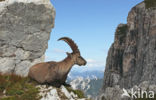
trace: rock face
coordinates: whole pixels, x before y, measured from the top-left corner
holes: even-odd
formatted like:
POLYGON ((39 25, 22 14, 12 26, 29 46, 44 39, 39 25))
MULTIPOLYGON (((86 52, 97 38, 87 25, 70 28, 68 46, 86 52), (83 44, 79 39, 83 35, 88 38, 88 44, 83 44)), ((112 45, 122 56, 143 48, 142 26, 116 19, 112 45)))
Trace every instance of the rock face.
POLYGON ((0 2, 0 72, 7 73, 14 73, 19 75, 26 76, 28 73, 29 68, 34 64, 44 61, 44 53, 48 46, 48 41, 50 37, 50 34, 51 30, 54 26, 55 11, 49 0, 8 0, 0 2))
POLYGON ((102 96, 98 97, 103 100, 122 100, 121 97, 122 90, 123 88, 128 89, 133 88, 135 85, 138 86, 146 81, 148 84, 148 86, 156 84, 156 9, 152 8, 146 9, 145 6, 144 2, 143 2, 132 8, 132 9, 129 13, 127 20, 127 24, 121 24, 117 27, 115 35, 115 40, 110 49, 108 54, 106 67, 104 75, 104 81, 102 91, 101 89, 100 94, 102 96))

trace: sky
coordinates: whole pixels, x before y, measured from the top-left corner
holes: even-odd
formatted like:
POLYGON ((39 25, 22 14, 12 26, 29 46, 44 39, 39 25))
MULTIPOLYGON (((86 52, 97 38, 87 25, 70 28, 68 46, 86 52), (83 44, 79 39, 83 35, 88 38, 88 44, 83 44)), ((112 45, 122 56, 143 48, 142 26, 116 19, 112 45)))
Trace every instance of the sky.
POLYGON ((135 5, 143 1, 144 0, 51 0, 52 3, 56 11, 55 23, 55 27, 52 30, 50 39, 48 43, 48 48, 46 52, 46 55, 45 60, 48 61, 59 61, 63 60, 66 56, 66 52, 72 52, 69 46, 63 41, 57 41, 60 37, 64 37, 64 36, 72 38, 78 46, 80 50, 81 54, 81 56, 85 58, 88 62, 86 66, 74 66, 73 70, 85 71, 86 70, 98 70, 103 71, 105 67, 106 63, 107 54, 110 47, 114 40, 114 36, 116 28, 120 23, 127 23, 127 19, 128 13, 135 5))

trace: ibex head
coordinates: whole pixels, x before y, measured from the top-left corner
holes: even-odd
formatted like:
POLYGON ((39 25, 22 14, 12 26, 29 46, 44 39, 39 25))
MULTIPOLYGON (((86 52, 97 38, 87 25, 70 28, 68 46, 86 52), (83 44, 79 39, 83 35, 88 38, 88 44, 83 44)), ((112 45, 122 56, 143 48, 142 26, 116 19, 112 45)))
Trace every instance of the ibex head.
POLYGON ((72 53, 68 53, 67 51, 68 58, 69 57, 73 60, 75 64, 80 65, 78 66, 86 65, 87 62, 86 61, 81 55, 79 50, 77 46, 72 39, 71 39, 67 37, 63 37, 58 40, 63 40, 68 43, 68 44, 71 48, 73 52, 72 53))

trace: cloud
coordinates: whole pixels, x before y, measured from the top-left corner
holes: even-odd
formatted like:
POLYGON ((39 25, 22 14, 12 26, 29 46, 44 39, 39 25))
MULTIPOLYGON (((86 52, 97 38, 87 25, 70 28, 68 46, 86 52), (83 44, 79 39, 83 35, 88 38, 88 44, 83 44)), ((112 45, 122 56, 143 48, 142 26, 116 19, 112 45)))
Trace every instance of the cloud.
POLYGON ((105 66, 105 62, 103 61, 99 61, 92 59, 87 59, 87 66, 90 67, 98 67, 105 66))
POLYGON ((87 62, 90 63, 95 63, 96 61, 92 59, 87 59, 87 62))
POLYGON ((60 49, 56 48, 52 50, 54 53, 64 53, 66 52, 60 49))

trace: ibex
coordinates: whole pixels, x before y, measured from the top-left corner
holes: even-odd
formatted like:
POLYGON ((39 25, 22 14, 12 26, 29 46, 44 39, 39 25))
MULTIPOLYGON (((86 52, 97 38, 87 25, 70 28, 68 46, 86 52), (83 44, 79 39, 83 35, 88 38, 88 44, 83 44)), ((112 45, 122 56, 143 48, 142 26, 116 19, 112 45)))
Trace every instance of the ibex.
POLYGON ((72 39, 71 39, 67 37, 63 37, 59 39, 58 38, 58 42, 59 40, 63 40, 68 43, 68 44, 71 48, 73 52, 72 53, 68 53, 67 51, 67 57, 63 60, 59 62, 57 62, 53 61, 40 63, 35 65, 30 68, 28 75, 30 78, 36 81, 41 84, 50 84, 54 86, 59 87, 66 84, 65 82, 67 78, 67 76, 72 67, 72 66, 76 64, 80 66, 85 65, 86 65, 87 62, 85 60, 80 54, 80 52, 77 46, 72 39))

